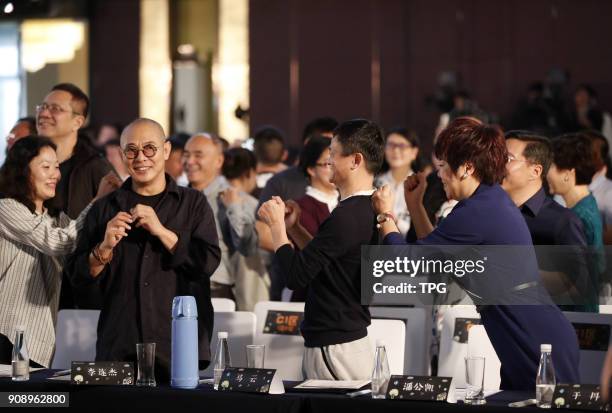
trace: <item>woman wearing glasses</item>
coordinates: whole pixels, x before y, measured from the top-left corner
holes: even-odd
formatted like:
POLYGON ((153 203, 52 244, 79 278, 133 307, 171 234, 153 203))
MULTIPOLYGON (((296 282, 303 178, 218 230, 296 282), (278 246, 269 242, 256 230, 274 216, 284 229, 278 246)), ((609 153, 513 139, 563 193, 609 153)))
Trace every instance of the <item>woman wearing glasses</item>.
MULTIPOLYGON (((77 234, 90 207, 86 207, 76 220, 72 220, 65 214, 46 206, 48 201, 54 198, 60 174, 55 145, 48 138, 29 136, 18 140, 8 153, 7 159, 0 170, 0 247, 0 363, 7 364, 11 363, 12 343, 16 326, 24 326, 30 359, 35 363, 46 367, 50 366, 55 344, 55 325, 65 256, 75 248, 77 234)), ((106 194, 119 185, 118 179, 109 174, 100 184, 97 198, 106 194)))
POLYGON ((418 170, 417 160, 419 152, 419 142, 417 136, 413 133, 404 128, 397 128, 390 131, 386 138, 385 149, 385 160, 390 170, 378 176, 375 182, 377 189, 387 184, 393 192, 395 197, 395 202, 392 212, 396 220, 398 228, 401 233, 404 237, 410 228, 410 216, 404 200, 404 180, 418 170))

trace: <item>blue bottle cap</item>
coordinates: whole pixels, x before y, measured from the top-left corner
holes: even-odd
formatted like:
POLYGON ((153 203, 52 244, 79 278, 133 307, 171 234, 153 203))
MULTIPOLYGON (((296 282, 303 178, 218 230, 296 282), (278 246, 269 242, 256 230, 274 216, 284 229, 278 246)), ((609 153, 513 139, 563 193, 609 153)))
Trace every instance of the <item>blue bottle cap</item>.
POLYGON ((198 314, 196 301, 193 296, 177 296, 173 299, 172 310, 172 318, 197 318, 198 314))

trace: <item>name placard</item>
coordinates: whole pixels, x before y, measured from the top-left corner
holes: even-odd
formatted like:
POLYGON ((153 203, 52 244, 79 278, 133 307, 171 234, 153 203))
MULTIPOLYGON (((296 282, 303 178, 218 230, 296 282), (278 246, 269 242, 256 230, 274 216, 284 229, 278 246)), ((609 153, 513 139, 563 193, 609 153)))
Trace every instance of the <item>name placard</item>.
POLYGON ((456 318, 455 323, 453 336, 453 340, 460 343, 467 343, 468 339, 468 332, 472 325, 481 325, 481 319, 477 318, 456 318))
POLYGON ((601 390, 599 385, 589 384, 557 384, 554 392, 551 408, 562 409, 590 410, 593 411, 609 411, 609 404, 602 401, 600 392, 601 390))
POLYGON ((449 393, 452 377, 415 376, 397 375, 392 375, 389 382, 387 389, 386 399, 399 400, 415 400, 438 401, 446 401, 449 393))
POLYGON ((263 333, 266 334, 295 335, 300 335, 299 327, 303 319, 303 312, 282 311, 274 310, 269 310, 266 317, 266 321, 264 326, 263 333))
POLYGON ((236 367, 227 367, 222 374, 218 389, 220 391, 231 391, 255 393, 268 393, 276 370, 272 369, 240 368, 236 367))
POLYGON ((71 367, 71 384, 78 385, 134 385, 135 381, 133 362, 106 362, 102 361, 94 362, 83 362, 73 361, 71 367))

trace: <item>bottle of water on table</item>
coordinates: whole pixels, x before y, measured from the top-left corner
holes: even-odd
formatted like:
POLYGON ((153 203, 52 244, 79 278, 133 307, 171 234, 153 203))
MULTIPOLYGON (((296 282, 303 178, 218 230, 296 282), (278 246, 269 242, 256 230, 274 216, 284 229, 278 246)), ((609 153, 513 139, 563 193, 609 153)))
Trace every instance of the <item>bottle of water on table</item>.
POLYGON ((12 355, 12 381, 25 381, 29 380, 29 358, 25 338, 25 328, 19 325, 16 329, 15 337, 12 355))
POLYGON ((374 368, 371 381, 372 398, 379 399, 383 399, 386 397, 386 393, 390 377, 390 370, 387 357, 384 341, 380 340, 376 340, 376 348, 374 368))
POLYGON ((214 369, 214 389, 218 390, 219 383, 221 379, 222 374, 226 367, 231 367, 231 361, 228 344, 228 332, 218 332, 218 338, 213 367, 214 369))
POLYGON ((552 350, 552 344, 541 344, 541 354, 536 381, 536 397, 537 407, 544 408, 549 408, 551 407, 556 381, 552 358, 551 354, 552 350))

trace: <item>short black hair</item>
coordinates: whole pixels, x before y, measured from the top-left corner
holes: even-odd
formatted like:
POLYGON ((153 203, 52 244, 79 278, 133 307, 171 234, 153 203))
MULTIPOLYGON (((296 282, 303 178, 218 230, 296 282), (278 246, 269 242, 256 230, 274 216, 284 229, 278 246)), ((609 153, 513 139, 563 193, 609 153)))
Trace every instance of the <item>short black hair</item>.
POLYGON ((184 150, 185 145, 186 143, 189 139, 191 135, 188 134, 183 132, 179 132, 169 137, 169 139, 168 139, 171 144, 171 151, 182 150, 180 151, 184 150))
POLYGON ((222 168, 222 174, 228 179, 236 179, 245 175, 250 171, 256 169, 257 161, 255 156, 252 151, 244 148, 237 147, 235 148, 231 148, 224 152, 224 162, 222 168))
POLYGON ((90 104, 88 96, 77 86, 71 83, 61 83, 54 86, 50 91, 64 91, 70 93, 72 97, 72 101, 76 102, 78 106, 80 106, 80 114, 86 118, 87 118, 89 110, 89 104, 90 104))
POLYGON ((607 138, 601 133, 595 130, 590 129, 582 132, 586 136, 591 140, 595 165, 598 171, 606 166, 608 170, 607 175, 609 175, 612 170, 612 161, 611 163, 609 144, 607 138))
POLYGON ((584 134, 579 132, 562 135, 553 139, 552 143, 554 162, 558 168, 564 170, 575 169, 576 179, 576 185, 587 185, 591 183, 593 175, 598 171, 592 153, 592 147, 591 140, 584 134))
MULTIPOLYGON (((31 173, 29 164, 34 158, 38 156, 44 147, 49 147, 55 151, 57 147, 49 138, 35 135, 29 135, 18 140, 11 148, 8 152, 6 160, 0 169, 0 192, 4 198, 11 198, 23 204, 33 213, 35 212, 35 205, 32 197, 33 193, 33 189, 30 177, 31 173)), ((57 216, 60 211, 48 208, 50 215, 57 216)))
POLYGON ((300 154, 298 167, 304 174, 309 179, 308 168, 314 167, 325 150, 330 147, 331 139, 320 135, 313 135, 308 141, 300 154))
POLYGON ((17 120, 18 121, 14 124, 16 125, 20 123, 26 123, 29 131, 29 135, 37 135, 36 120, 34 117, 28 116, 27 117, 23 117, 17 120))
MULTIPOLYGON (((414 147, 416 148, 420 148, 420 140, 417 135, 415 131, 402 126, 397 126, 388 130, 386 134, 385 141, 386 142, 391 134, 396 134, 402 137, 414 147)), ((418 172, 422 171, 427 162, 424 158, 421 150, 419 150, 417 156, 411 164, 410 167, 414 172, 418 172)), ((389 166, 385 158, 383 165, 383 170, 385 171, 389 169, 389 166)))
POLYGON ((285 148, 285 141, 284 134, 278 128, 271 126, 264 126, 257 130, 254 136, 254 149, 255 155, 258 161, 265 165, 273 165, 282 162, 282 160, 285 148))
POLYGON ((385 143, 382 130, 375 122, 365 119, 354 119, 341 123, 334 131, 334 138, 342 145, 343 155, 346 156, 357 153, 362 153, 366 163, 366 168, 371 175, 376 175, 381 168, 384 158, 384 145, 385 143))
POLYGON ((311 137, 315 135, 321 135, 325 133, 333 133, 334 129, 338 126, 338 122, 335 118, 331 117, 319 117, 312 120, 305 125, 302 135, 302 141, 304 141, 311 137))
POLYGON ((521 130, 513 130, 506 132, 505 139, 515 139, 526 143, 525 149, 523 151, 523 155, 529 162, 541 165, 542 169, 541 178, 544 182, 553 159, 552 146, 549 138, 539 135, 529 131, 521 130))
POLYGON ((111 147, 119 147, 121 146, 119 137, 115 139, 112 139, 108 141, 104 144, 104 148, 111 147))

